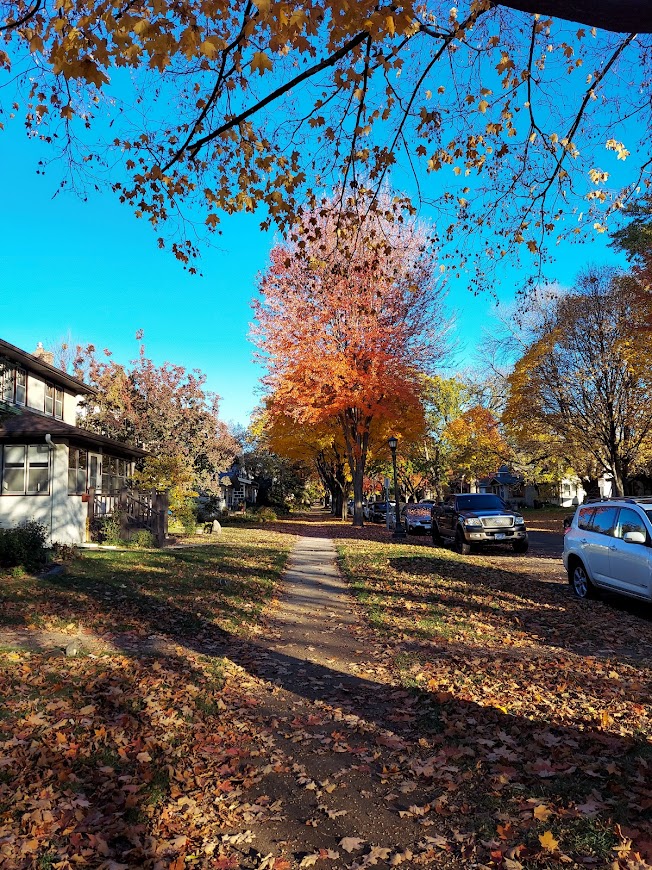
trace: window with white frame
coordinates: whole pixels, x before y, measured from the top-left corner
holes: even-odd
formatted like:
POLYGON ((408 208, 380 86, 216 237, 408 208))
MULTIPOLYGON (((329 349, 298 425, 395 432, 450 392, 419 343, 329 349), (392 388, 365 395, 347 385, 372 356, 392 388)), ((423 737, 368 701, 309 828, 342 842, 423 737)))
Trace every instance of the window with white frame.
POLYGON ((68 494, 85 494, 87 487, 88 454, 86 450, 70 447, 69 452, 68 483, 68 494))
POLYGON ((50 464, 50 451, 46 444, 31 445, 9 444, 2 449, 2 495, 41 495, 49 493, 50 464))
POLYGON ((27 400, 27 374, 26 370, 19 368, 12 364, 5 364, 0 367, 0 400, 10 404, 25 405, 27 400))
POLYGON ((129 469, 128 463, 123 459, 104 454, 102 464, 102 493, 112 493, 119 492, 122 488, 126 486, 129 469))
POLYGON ((63 390, 47 382, 45 388, 44 413, 59 419, 63 419, 63 390))

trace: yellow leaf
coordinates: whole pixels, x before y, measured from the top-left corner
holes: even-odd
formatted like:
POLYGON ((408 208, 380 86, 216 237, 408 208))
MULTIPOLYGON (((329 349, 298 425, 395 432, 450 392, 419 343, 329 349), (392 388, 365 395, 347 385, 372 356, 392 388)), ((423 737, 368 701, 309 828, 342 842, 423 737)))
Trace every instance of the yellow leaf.
POLYGON ((386 26, 390 36, 394 36, 395 32, 395 25, 393 16, 388 15, 385 20, 386 26))
POLYGON ((550 831, 546 831, 544 834, 539 836, 540 844, 545 850, 553 852, 557 850, 559 845, 557 840, 555 839, 550 831))
POLYGON ((273 66, 272 62, 265 52, 255 52, 251 64, 251 69, 252 73, 258 71, 260 75, 264 74, 265 70, 271 70, 273 66))
POLYGON ((484 114, 489 106, 489 102, 485 100, 481 100, 478 105, 479 111, 484 114))
POLYGON ((551 814, 551 810, 550 810, 544 805, 542 804, 535 807, 533 813, 533 817, 541 821, 546 821, 551 814))
POLYGON ((201 43, 200 50, 202 54, 210 59, 214 59, 221 47, 221 40, 215 37, 209 37, 201 43))

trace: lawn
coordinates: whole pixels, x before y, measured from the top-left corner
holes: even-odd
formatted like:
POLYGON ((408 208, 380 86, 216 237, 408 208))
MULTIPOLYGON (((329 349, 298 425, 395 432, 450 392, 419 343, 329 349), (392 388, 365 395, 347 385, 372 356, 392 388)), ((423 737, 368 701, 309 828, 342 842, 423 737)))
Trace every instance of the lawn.
POLYGON ((263 739, 247 689, 249 675, 222 654, 208 653, 211 644, 225 646, 255 632, 261 609, 273 596, 293 538, 263 529, 225 529, 218 543, 175 550, 89 552, 57 576, 1 576, 0 673, 0 867, 15 870, 85 867, 119 870, 134 867, 237 867, 232 842, 219 836, 231 826, 243 828, 265 811, 264 806, 239 799, 243 786, 256 783, 263 739), (81 637, 82 654, 67 658, 57 646, 66 635, 81 637), (146 655, 148 639, 155 636, 166 643, 164 654, 146 655), (27 651, 15 641, 34 635, 39 649, 27 651), (200 841, 202 850, 194 854, 191 843, 200 841))
POLYGON ((197 544, 178 549, 85 551, 83 557, 69 564, 62 573, 36 578, 18 571, 3 578, 0 626, 85 633, 90 637, 123 634, 145 637, 154 633, 195 640, 209 634, 219 637, 222 632, 241 633, 257 622, 258 615, 274 591, 291 545, 290 536, 259 528, 225 528, 216 543, 206 543, 200 538, 197 544))
POLYGON ((460 556, 447 550, 369 541, 341 541, 338 545, 341 564, 378 642, 384 645, 398 678, 418 697, 423 734, 441 745, 432 758, 433 798, 428 807, 453 830, 474 831, 484 845, 492 867, 609 867, 615 859, 644 855, 652 865, 652 609, 619 601, 581 602, 574 599, 566 583, 529 575, 527 560, 508 556, 460 556))

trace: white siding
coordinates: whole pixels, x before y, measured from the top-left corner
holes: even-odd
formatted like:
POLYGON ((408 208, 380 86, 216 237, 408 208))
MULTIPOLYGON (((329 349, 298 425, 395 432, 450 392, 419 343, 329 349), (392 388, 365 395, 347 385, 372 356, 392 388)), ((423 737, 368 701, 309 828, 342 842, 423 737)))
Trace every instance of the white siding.
POLYGON ((42 413, 44 411, 45 389, 45 382, 40 378, 28 371, 27 396, 27 407, 38 411, 42 413))
POLYGON ((68 495, 68 444, 59 442, 51 453, 50 495, 28 495, 20 496, 0 495, 0 527, 14 527, 24 521, 33 519, 45 525, 49 532, 52 541, 76 544, 84 542, 86 538, 86 520, 89 506, 82 499, 82 495, 68 495))

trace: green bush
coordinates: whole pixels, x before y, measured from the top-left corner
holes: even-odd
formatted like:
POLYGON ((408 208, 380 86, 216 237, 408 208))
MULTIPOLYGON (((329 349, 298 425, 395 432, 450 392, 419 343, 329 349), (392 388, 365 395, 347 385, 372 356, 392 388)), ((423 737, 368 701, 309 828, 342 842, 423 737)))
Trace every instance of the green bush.
POLYGON ((276 511, 271 507, 266 506, 259 508, 256 512, 257 519, 261 522, 267 522, 274 521, 278 519, 278 515, 276 511))
POLYGON ((93 522, 90 530, 91 540, 99 544, 117 545, 125 543, 121 538, 122 524, 120 514, 116 511, 114 515, 103 517, 96 517, 93 522))
POLYGON ((238 512, 236 513, 224 515, 220 520, 220 524, 229 526, 238 525, 249 525, 258 522, 258 515, 246 512, 242 513, 238 512))
POLYGON ((31 520, 11 529, 0 529, 0 566, 7 568, 21 567, 30 570, 40 567, 46 562, 48 553, 46 546, 46 542, 49 532, 43 524, 31 520))
POLYGON ((141 529, 131 534, 129 543, 131 547, 148 549, 154 547, 154 537, 151 531, 145 529, 141 529))
POLYGON ((194 499, 187 499, 174 507, 171 512, 173 521, 181 526, 184 532, 189 535, 194 535, 197 524, 197 507, 194 499))

